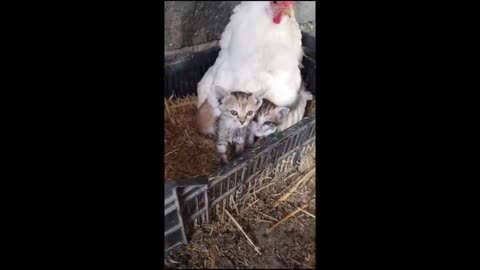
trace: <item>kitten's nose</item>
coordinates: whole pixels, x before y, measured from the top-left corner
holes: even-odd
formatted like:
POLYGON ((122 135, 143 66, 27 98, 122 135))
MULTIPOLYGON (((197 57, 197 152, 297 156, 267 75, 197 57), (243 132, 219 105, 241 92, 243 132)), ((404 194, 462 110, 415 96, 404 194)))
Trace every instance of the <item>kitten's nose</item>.
POLYGON ((245 120, 241 121, 243 120, 239 120, 241 124, 244 124, 245 120))

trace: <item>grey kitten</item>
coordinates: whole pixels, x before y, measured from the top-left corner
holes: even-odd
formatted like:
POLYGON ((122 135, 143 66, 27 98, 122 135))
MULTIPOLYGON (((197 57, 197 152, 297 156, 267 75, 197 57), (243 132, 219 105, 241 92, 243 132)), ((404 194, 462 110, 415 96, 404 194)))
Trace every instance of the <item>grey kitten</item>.
POLYGON ((286 107, 281 107, 277 106, 268 100, 264 99, 262 104, 257 113, 253 119, 250 123, 247 141, 247 145, 252 145, 256 136, 260 139, 276 132, 278 128, 284 121, 286 119, 290 109, 286 107))
POLYGON ((264 100, 262 105, 257 112, 249 127, 249 132, 247 140, 247 145, 252 145, 256 136, 259 140, 273 133, 282 131, 290 127, 296 123, 302 120, 305 113, 305 108, 308 100, 313 98, 312 94, 303 87, 300 91, 296 101, 292 106, 292 108, 275 106, 276 105, 265 99, 264 100))
POLYGON ((229 92, 220 87, 216 86, 215 91, 220 105, 219 107, 221 114, 216 125, 217 129, 217 142, 216 146, 222 163, 225 164, 228 162, 227 151, 229 144, 235 144, 235 152, 237 156, 243 152, 249 124, 255 115, 258 109, 262 104, 266 90, 262 90, 255 93, 248 93, 239 91, 229 92))

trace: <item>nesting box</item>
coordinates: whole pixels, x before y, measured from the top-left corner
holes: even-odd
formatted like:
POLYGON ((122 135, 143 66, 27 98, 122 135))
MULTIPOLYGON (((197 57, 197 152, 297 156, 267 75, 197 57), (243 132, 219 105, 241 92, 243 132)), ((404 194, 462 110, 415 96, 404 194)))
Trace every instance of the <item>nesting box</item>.
MULTIPOLYGON (((301 158, 301 152, 304 147, 315 142, 315 115, 310 115, 286 130, 268 136, 258 146, 246 150, 240 157, 236 158, 225 166, 209 172, 205 175, 194 177, 183 177, 175 179, 168 179, 165 188, 165 235, 167 239, 165 243, 165 250, 182 243, 186 242, 189 231, 194 230, 196 225, 208 222, 215 216, 213 209, 236 192, 239 187, 246 184, 263 170, 270 166, 274 166, 277 162, 285 157, 294 155, 293 163, 297 164, 301 158)), ((209 67, 213 65, 220 51, 220 47, 214 47, 193 54, 181 60, 169 61, 165 62, 165 78, 164 82, 165 98, 173 95, 177 98, 196 94, 197 85, 209 67)), ((302 78, 306 83, 306 87, 314 96, 317 103, 318 89, 316 83, 315 38, 303 32, 302 42, 305 54, 303 61, 302 78)), ((215 147, 211 150, 215 153, 215 147)))

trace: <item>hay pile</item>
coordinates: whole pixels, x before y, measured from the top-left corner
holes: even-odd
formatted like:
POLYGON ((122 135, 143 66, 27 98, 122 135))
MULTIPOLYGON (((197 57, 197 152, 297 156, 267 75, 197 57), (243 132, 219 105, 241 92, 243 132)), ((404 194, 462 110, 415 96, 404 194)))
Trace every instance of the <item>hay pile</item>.
POLYGON ((197 96, 188 96, 180 99, 169 98, 165 100, 165 136, 164 140, 165 152, 165 179, 170 180, 179 177, 190 177, 210 174, 217 165, 216 157, 215 142, 213 138, 199 134, 195 129, 193 125, 193 121, 196 110, 197 96))
POLYGON ((247 187, 242 191, 237 193, 238 198, 229 202, 224 211, 221 206, 216 221, 209 225, 204 225, 195 232, 187 245, 174 248, 166 254, 164 264, 166 268, 177 269, 215 269, 264 268, 290 269, 299 268, 312 269, 316 268, 315 259, 315 198, 315 144, 313 143, 303 149, 301 164, 296 169, 293 165, 293 155, 280 162, 274 169, 268 169, 264 171, 247 187))
MULTIPOLYGON (((197 96, 188 96, 183 98, 178 98, 171 97, 165 100, 165 136, 164 140, 165 154, 165 178, 167 181, 180 177, 192 177, 202 175, 208 175, 218 168, 219 164, 217 160, 217 157, 214 137, 201 135, 193 126, 193 121, 196 110, 197 96)), ((306 115, 312 115, 315 111, 315 100, 307 101, 306 115)))

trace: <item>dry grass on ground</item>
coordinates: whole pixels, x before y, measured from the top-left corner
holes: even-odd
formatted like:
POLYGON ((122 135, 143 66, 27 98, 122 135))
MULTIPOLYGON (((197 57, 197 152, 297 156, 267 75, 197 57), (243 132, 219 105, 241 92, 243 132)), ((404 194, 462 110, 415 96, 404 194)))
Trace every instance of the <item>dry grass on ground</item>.
POLYGON ((248 187, 238 190, 236 200, 231 199, 224 210, 219 205, 217 219, 211 224, 202 225, 192 236, 188 244, 174 249, 168 252, 164 262, 166 268, 183 269, 193 269, 272 268, 305 268, 310 269, 315 268, 315 224, 316 220, 315 205, 315 144, 313 143, 304 149, 300 166, 296 170, 292 165, 293 156, 283 161, 273 170, 264 170, 248 187))

